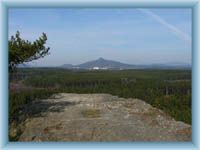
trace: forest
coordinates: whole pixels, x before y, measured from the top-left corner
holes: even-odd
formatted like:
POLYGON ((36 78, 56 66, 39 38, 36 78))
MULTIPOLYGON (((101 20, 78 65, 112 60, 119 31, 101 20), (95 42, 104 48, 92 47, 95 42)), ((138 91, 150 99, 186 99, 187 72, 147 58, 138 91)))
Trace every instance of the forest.
MULTIPOLYGON (((9 76, 10 88, 11 89, 12 84, 16 84, 23 85, 25 88, 21 90, 10 90, 9 94, 9 122, 17 122, 22 120, 21 114, 23 114, 24 106, 34 100, 47 98, 56 93, 107 93, 121 97, 128 98, 138 98, 162 110, 179 121, 182 121, 191 124, 191 102, 192 104, 191 91, 191 70, 164 70, 154 69, 156 70, 148 69, 144 70, 140 69, 136 70, 97 70, 93 71, 85 70, 71 70, 55 68, 20 68, 9 76)), ((24 114, 25 118, 31 116, 31 114, 24 114)))

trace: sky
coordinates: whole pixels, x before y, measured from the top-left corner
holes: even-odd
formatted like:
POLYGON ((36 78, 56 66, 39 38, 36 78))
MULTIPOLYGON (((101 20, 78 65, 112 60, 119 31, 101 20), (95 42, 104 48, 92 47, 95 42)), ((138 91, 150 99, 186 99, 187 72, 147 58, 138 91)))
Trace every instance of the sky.
POLYGON ((58 66, 64 64, 72 64, 76 65, 88 61, 97 59, 101 57, 108 59, 130 64, 159 64, 178 63, 191 64, 192 55, 192 12, 190 8, 154 8, 148 9, 144 8, 9 8, 8 28, 9 38, 17 32, 15 31, 20 31, 22 39, 33 41, 37 39, 43 32, 47 34, 48 40, 45 46, 50 47, 50 55, 36 61, 31 62, 31 65, 38 66, 58 66))

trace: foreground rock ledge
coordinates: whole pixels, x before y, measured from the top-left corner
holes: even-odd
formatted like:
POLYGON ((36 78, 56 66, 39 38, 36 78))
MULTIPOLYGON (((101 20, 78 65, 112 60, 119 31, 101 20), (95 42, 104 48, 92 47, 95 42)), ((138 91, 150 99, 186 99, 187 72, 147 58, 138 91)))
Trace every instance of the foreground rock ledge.
POLYGON ((191 141, 191 126, 182 122, 173 119, 160 110, 155 108, 141 100, 129 98, 130 99, 121 98, 107 94, 81 94, 61 93, 52 96, 50 99, 41 100, 37 100, 28 106, 27 110, 33 112, 34 116, 25 121, 25 127, 24 131, 18 141, 191 141))

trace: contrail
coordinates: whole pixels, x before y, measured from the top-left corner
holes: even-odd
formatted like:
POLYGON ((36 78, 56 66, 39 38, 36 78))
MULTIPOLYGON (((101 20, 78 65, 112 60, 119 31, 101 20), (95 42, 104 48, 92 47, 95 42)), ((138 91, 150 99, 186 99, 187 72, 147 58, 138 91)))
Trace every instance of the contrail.
POLYGON ((191 43, 191 37, 187 34, 182 31, 173 25, 169 23, 162 18, 158 15, 149 10, 145 9, 137 9, 140 11, 150 16, 154 19, 159 23, 162 25, 167 28, 175 34, 180 38, 185 41, 189 43, 191 43))

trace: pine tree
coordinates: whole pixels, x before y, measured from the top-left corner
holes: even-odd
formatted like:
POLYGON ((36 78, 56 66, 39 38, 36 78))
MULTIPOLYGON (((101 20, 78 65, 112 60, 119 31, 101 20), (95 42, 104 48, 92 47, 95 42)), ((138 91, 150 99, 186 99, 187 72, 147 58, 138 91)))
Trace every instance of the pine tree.
POLYGON ((29 40, 24 40, 20 38, 20 33, 21 32, 17 31, 15 36, 11 36, 11 38, 8 42, 9 50, 9 72, 11 72, 15 69, 18 64, 20 64, 31 61, 36 60, 45 56, 49 54, 49 50, 50 48, 44 46, 47 40, 47 37, 45 33, 43 33, 41 34, 43 35, 33 42, 27 41, 29 40))

